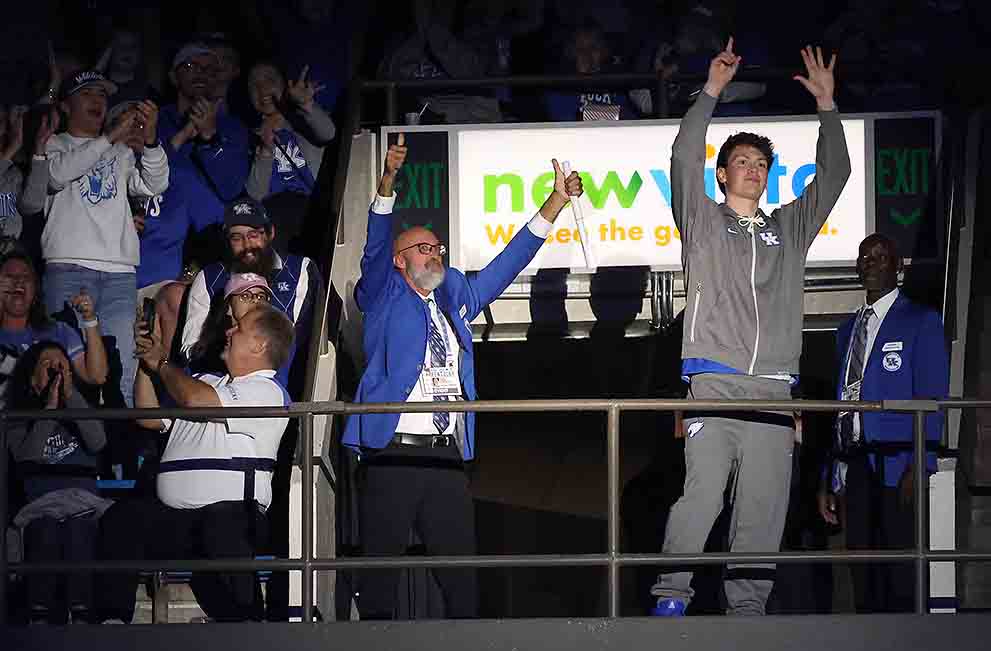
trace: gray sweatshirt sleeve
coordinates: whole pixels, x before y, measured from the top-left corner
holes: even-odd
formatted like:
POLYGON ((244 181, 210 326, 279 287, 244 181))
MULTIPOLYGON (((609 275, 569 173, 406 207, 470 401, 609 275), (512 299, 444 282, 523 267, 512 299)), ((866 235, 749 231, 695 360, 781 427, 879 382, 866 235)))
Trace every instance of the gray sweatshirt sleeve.
POLYGON ((44 211, 49 181, 49 165, 47 160, 36 160, 32 158, 31 167, 18 202, 18 209, 21 215, 31 216, 44 211))
POLYGON ((263 201, 268 195, 270 188, 273 161, 274 157, 271 153, 267 154, 260 153, 261 149, 257 148, 245 186, 245 190, 249 196, 257 201, 263 201))
POLYGON ((306 124, 310 132, 306 138, 319 147, 327 144, 336 136, 336 127, 330 115, 325 111, 318 104, 314 103, 312 109, 307 113, 300 111, 298 113, 300 117, 306 124))
POLYGON ((169 163, 164 149, 160 144, 153 147, 145 147, 141 157, 136 163, 129 181, 128 191, 131 196, 146 197, 151 197, 162 194, 167 190, 169 182, 169 163))
POLYGON ((781 208, 782 213, 779 221, 786 237, 790 238, 794 246, 808 250, 836 203, 851 173, 851 163, 841 120, 837 110, 819 112, 820 125, 816 156, 816 172, 813 180, 796 200, 781 208))
POLYGON ((57 192, 62 189, 70 183, 86 174, 100 160, 101 156, 113 146, 105 136, 101 136, 85 143, 73 149, 66 148, 63 142, 57 138, 50 138, 48 145, 49 185, 50 189, 57 192))
POLYGON ((683 246, 689 247, 693 238, 705 236, 711 221, 707 216, 715 210, 716 203, 705 194, 704 171, 706 156, 705 136, 717 99, 702 91, 691 108, 687 111, 680 124, 679 131, 672 147, 671 178, 671 194, 673 218, 680 232, 683 246))

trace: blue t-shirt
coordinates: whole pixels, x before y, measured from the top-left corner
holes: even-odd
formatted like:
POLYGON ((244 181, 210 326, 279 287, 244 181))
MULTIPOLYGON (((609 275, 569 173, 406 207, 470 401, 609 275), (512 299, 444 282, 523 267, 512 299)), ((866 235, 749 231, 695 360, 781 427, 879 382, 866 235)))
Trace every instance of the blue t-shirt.
POLYGON ((170 168, 170 184, 165 193, 151 198, 147 203, 144 232, 140 236, 140 263, 136 270, 137 287, 142 288, 162 281, 178 279, 182 269, 183 245, 190 231, 197 232, 212 224, 223 223, 224 206, 219 197, 196 178, 194 171, 187 166, 176 165, 170 168))
POLYGON ((277 129, 276 134, 279 145, 275 147, 272 165, 272 174, 270 183, 269 196, 285 191, 308 195, 312 193, 315 183, 312 172, 308 166, 295 134, 285 129, 277 129))
POLYGON ((12 375, 18 359, 24 352, 34 344, 43 341, 55 341, 64 347, 72 362, 86 351, 81 337, 77 330, 63 322, 55 321, 49 326, 40 330, 36 330, 30 327, 16 331, 0 328, 0 350, 4 354, 0 359, 0 407, 6 407, 9 380, 12 375))

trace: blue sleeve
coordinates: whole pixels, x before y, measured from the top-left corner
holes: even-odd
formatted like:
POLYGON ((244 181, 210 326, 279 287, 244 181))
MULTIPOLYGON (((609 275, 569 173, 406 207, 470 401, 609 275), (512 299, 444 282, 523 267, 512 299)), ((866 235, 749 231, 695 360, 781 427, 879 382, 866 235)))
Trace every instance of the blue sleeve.
MULTIPOLYGON (((944 332, 940 317, 937 312, 929 310, 923 315, 923 322, 918 334, 915 344, 916 357, 913 361, 913 397, 920 399, 945 399, 949 392, 949 361, 944 332)), ((927 415, 927 440, 938 441, 942 440, 943 418, 942 411, 927 415)))
POLYGON ((393 268, 391 236, 392 232, 392 222, 391 215, 381 215, 369 209, 366 243, 360 263, 361 276, 355 289, 355 298, 359 309, 363 312, 369 311, 384 290, 390 274, 393 268))
POLYGON ((192 196, 187 201, 187 210, 190 224, 196 233, 214 224, 223 224, 224 206, 219 197, 202 183, 197 181, 187 185, 187 190, 192 196))
POLYGON ((56 329, 55 338, 57 342, 63 346, 68 354, 70 360, 73 360, 86 351, 81 337, 78 331, 63 322, 56 322, 56 329))
POLYGON ((466 318, 471 322, 490 303, 497 298, 530 262, 545 240, 533 234, 529 227, 523 226, 506 247, 484 268, 468 281, 469 299, 466 305, 468 311, 466 318))
POLYGON ((242 193, 250 168, 250 160, 247 131, 239 122, 233 119, 219 121, 215 143, 195 146, 194 155, 207 175, 220 198, 226 202, 234 200, 242 193))

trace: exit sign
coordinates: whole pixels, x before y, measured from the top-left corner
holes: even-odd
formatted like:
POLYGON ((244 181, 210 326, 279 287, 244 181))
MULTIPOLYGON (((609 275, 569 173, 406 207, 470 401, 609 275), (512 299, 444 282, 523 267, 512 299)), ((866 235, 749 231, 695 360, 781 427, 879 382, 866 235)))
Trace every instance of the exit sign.
POLYGON ((932 115, 894 119, 880 118, 875 121, 874 177, 876 220, 877 230, 893 238, 898 242, 902 255, 915 261, 938 260, 942 255, 946 218, 938 172, 938 119, 932 115))

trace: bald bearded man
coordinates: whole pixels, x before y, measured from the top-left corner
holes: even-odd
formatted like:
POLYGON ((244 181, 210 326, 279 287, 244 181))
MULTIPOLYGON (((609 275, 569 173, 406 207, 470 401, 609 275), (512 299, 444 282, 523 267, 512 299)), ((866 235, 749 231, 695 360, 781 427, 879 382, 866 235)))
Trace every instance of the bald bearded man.
MULTIPOLYGON (((444 267, 445 247, 430 230, 419 227, 408 229, 391 242, 395 179, 408 153, 402 133, 387 152, 384 172, 368 215, 368 232, 355 299, 364 316, 364 343, 367 365, 358 389, 357 402, 434 402, 438 411, 421 413, 351 415, 342 441, 360 454, 359 517, 361 547, 367 556, 400 556, 408 545, 413 527, 431 555, 472 555, 475 549, 474 510, 463 463, 475 457, 474 414, 443 411, 444 402, 475 399, 474 363, 470 322, 524 270, 550 233, 554 221, 570 199, 582 194, 582 184, 577 172, 566 177, 555 159, 552 163, 555 175, 554 190, 531 220, 487 266, 468 280, 462 272, 444 267)), ((360 575, 358 604, 362 619, 393 619, 399 570, 368 570, 360 575)), ((474 569, 438 568, 433 571, 444 597, 446 618, 476 617, 478 596, 474 569)))

